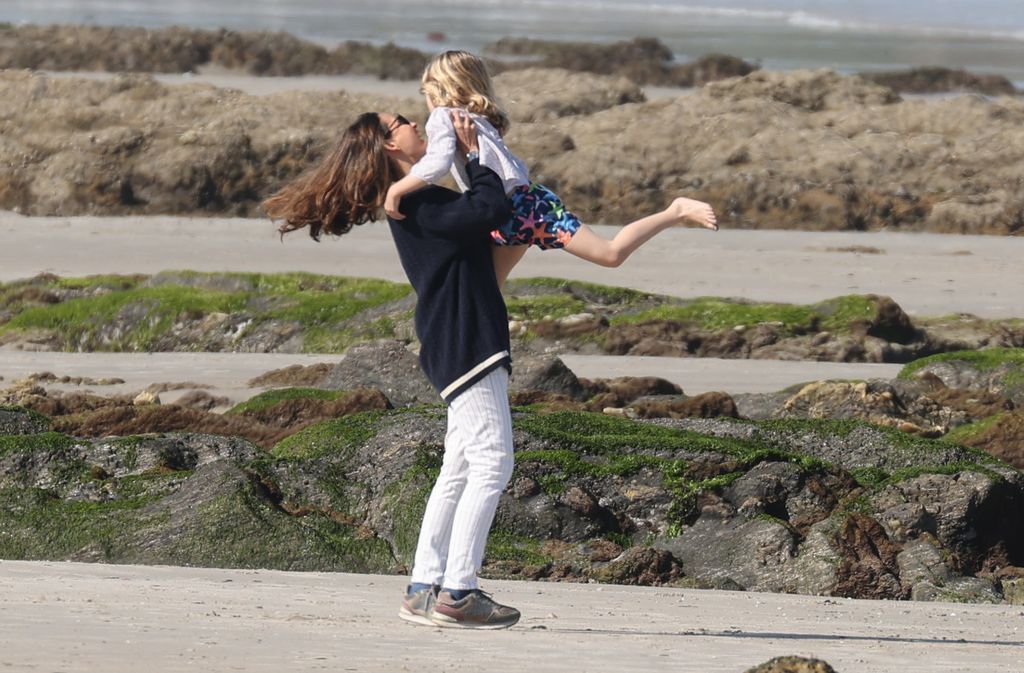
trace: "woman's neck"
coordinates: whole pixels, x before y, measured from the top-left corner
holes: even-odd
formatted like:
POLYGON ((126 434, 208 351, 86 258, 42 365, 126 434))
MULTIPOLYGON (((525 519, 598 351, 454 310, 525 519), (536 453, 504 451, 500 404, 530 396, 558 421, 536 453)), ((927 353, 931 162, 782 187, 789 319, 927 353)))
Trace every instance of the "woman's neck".
POLYGON ((396 153, 391 156, 394 165, 401 177, 404 177, 410 173, 412 167, 416 162, 411 160, 405 153, 396 153))

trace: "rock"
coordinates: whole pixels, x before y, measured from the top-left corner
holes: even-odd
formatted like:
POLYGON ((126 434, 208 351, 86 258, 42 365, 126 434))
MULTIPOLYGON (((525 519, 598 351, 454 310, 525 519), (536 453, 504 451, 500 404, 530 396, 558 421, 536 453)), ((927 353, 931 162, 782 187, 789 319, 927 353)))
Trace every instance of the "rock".
POLYGON ((670 552, 646 547, 634 547, 627 550, 617 557, 592 569, 590 575, 595 581, 619 584, 643 586, 658 586, 671 583, 683 575, 683 568, 670 552))
POLYGON ((757 465, 724 489, 723 496, 736 507, 738 512, 748 517, 764 514, 788 521, 790 517, 786 501, 801 490, 803 475, 799 467, 790 463, 772 462, 765 462, 757 465))
POLYGON ((540 337, 551 340, 558 340, 581 336, 595 336, 606 330, 608 326, 607 317, 595 315, 591 313, 581 313, 557 319, 542 319, 534 321, 528 324, 529 331, 540 337))
POLYGON ((1024 579, 1020 578, 1006 579, 1001 580, 1000 584, 1003 595, 1006 602, 1011 605, 1024 605, 1024 579))
POLYGON ((42 433, 48 431, 52 425, 50 419, 43 415, 21 407, 5 406, 0 406, 0 436, 21 435, 28 435, 42 433))
POLYGON ((703 86, 707 83, 733 77, 742 77, 754 72, 759 67, 742 59, 724 54, 705 54, 693 62, 678 65, 672 69, 668 79, 672 85, 686 87, 703 86))
POLYGON ((226 408, 231 406, 231 402, 229 398, 222 396, 214 396, 207 392, 202 390, 191 390, 180 397, 174 402, 178 405, 205 411, 210 411, 217 407, 226 408))
POLYGON ((869 294, 864 297, 875 302, 876 312, 871 319, 864 322, 866 333, 871 336, 883 339, 888 342, 903 344, 908 344, 920 335, 909 317, 896 302, 889 297, 869 294))
POLYGON ((586 394, 580 381, 559 357, 546 356, 517 355, 513 363, 512 375, 509 384, 510 392, 539 391, 564 395, 572 399, 585 400, 586 394))
POLYGON ((732 397, 737 409, 738 416, 744 418, 752 420, 766 420, 780 415, 786 401, 791 397, 791 393, 782 392, 774 393, 755 393, 733 394, 732 397))
POLYGON ((915 371, 913 377, 920 379, 936 378, 947 387, 953 389, 968 389, 988 391, 1010 400, 1016 406, 1024 406, 1024 376, 1024 366, 1019 359, 1011 356, 1019 350, 1013 349, 995 349, 1007 354, 1009 361, 983 368, 972 363, 967 359, 957 359, 952 354, 937 361, 929 362, 915 371))
POLYGON ((796 656, 783 656, 774 658, 762 664, 749 669, 744 673, 837 673, 826 661, 796 656))
MULTIPOLYGON (((641 38, 605 45, 512 38, 505 38, 484 47, 488 52, 510 56, 532 56, 535 60, 524 62, 548 68, 563 68, 573 71, 581 71, 620 76, 639 84, 685 87, 700 86, 709 81, 749 73, 758 67, 735 57, 719 54, 708 54, 691 63, 674 64, 672 52, 661 42, 652 38, 641 38)), ((502 61, 502 67, 516 67, 515 62, 502 61)))
POLYGON ((738 418, 739 414, 735 403, 729 394, 718 392, 710 392, 690 397, 678 397, 668 400, 660 398, 634 400, 631 405, 638 418, 686 418, 695 417, 700 418, 723 417, 738 418))
POLYGON ((142 391, 133 398, 133 402, 136 406, 157 405, 161 403, 159 395, 150 391, 142 391))
POLYGON ((283 368, 270 371, 252 379, 246 383, 251 387, 293 387, 297 386, 314 387, 320 386, 332 369, 333 365, 326 363, 317 363, 309 366, 293 365, 283 368))
POLYGON ((949 579, 952 574, 943 557, 940 544, 929 536, 925 536, 908 542, 898 554, 896 558, 899 569, 899 576, 901 583, 905 586, 915 586, 919 583, 924 582, 941 585, 949 579))
POLYGON ((678 385, 659 377, 620 377, 611 379, 580 379, 580 383, 585 387, 588 394, 593 395, 604 392, 612 393, 624 403, 630 402, 644 396, 659 395, 681 395, 683 391, 678 385))
POLYGON ((1003 603, 1002 597, 990 580, 977 577, 957 577, 938 585, 928 581, 922 581, 913 585, 910 596, 912 600, 969 603, 1003 603))
POLYGON ((829 109, 841 109, 853 103, 860 105, 886 105, 899 102, 900 98, 889 88, 868 82, 856 77, 843 77, 829 70, 781 72, 759 70, 746 76, 709 84, 704 90, 709 97, 737 100, 753 98, 764 98, 785 103, 811 112, 829 109))
POLYGON ((905 598, 906 590, 900 585, 898 561, 899 547, 888 538, 883 527, 874 518, 855 513, 847 517, 836 536, 835 542, 841 555, 841 561, 837 573, 836 595, 860 598, 877 598, 890 599, 905 598))
POLYGON ((510 93, 506 97, 509 113, 514 122, 533 122, 571 115, 589 114, 618 105, 645 102, 644 94, 638 85, 622 77, 610 77, 578 72, 574 73, 559 68, 524 68, 501 73, 494 77, 495 88, 501 94, 510 93), (556 98, 544 93, 558 88, 563 94, 556 98))
POLYGON ((913 503, 922 507, 926 514, 917 525, 938 540, 944 548, 956 554, 962 572, 971 573, 981 569, 989 555, 999 558, 1005 549, 1024 549, 1024 530, 1006 525, 1012 512, 1024 505, 1024 500, 1012 484, 1022 483, 1023 479, 1020 472, 1001 472, 998 476, 972 471, 966 471, 955 474, 921 474, 883 488, 870 498, 878 509, 890 511, 887 503, 913 503))
POLYGON ((975 92, 993 96, 1004 95, 1015 95, 1019 92, 1011 81, 1000 75, 976 75, 963 70, 940 67, 919 67, 903 71, 859 73, 859 77, 900 92, 915 93, 975 92))
POLYGON ((667 550, 679 559, 688 576, 712 585, 722 580, 728 580, 745 589, 757 591, 786 591, 786 566, 796 554, 797 544, 790 530, 776 521, 762 519, 722 521, 714 521, 707 517, 702 517, 676 537, 660 539, 655 544, 655 548, 667 550))
POLYGON ((1013 411, 991 416, 986 422, 986 428, 966 438, 958 440, 960 443, 981 449, 987 453, 1019 469, 1024 469, 1024 410, 1018 409, 1013 411))
POLYGON ((329 390, 350 390, 356 388, 379 388, 395 407, 440 403, 440 398, 423 373, 417 358, 402 342, 391 340, 354 345, 346 351, 345 356, 324 379, 322 387, 329 390))
POLYGON ((130 27, 78 26, 28 26, 13 27, 0 47, 0 67, 64 71, 195 72, 202 66, 213 65, 254 75, 355 74, 370 74, 385 78, 416 78, 421 73, 427 58, 422 52, 389 44, 381 46, 351 42, 343 43, 332 51, 282 32, 239 32, 222 29, 209 31, 172 27, 156 30, 130 27))

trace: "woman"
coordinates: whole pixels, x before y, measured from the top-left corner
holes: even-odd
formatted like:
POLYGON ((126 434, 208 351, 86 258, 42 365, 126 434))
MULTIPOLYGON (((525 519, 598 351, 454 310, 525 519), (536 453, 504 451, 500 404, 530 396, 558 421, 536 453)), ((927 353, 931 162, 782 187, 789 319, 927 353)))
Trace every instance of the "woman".
MULTIPOLYGON (((467 156, 468 189, 461 194, 433 185, 403 199, 404 220, 387 219, 405 272, 416 293, 415 328, 421 344, 420 362, 427 376, 449 407, 443 466, 428 501, 420 533, 410 583, 398 616, 413 623, 462 628, 506 628, 518 622, 519 611, 499 604, 479 590, 477 574, 499 498, 512 473, 513 459, 511 415, 507 396, 510 356, 507 312, 497 282, 492 261, 490 232, 506 219, 509 209, 500 177, 478 163, 476 129, 467 115, 453 117, 460 148, 467 156)), ((318 241, 321 231, 341 235, 379 213, 390 185, 405 176, 428 149, 415 124, 396 114, 369 113, 361 115, 345 132, 337 148, 319 166, 266 200, 263 205, 271 218, 284 220, 282 234, 308 226, 312 237, 318 241)))

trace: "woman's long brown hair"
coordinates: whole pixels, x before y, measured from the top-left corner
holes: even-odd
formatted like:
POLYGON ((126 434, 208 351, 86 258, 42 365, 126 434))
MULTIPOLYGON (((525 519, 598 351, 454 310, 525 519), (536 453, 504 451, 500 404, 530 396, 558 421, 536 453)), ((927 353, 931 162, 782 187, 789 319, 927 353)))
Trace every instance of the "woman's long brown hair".
POLYGON ((387 133, 377 113, 364 113, 346 130, 335 149, 317 166, 285 186, 261 203, 271 220, 284 220, 278 228, 282 235, 308 226, 311 237, 319 242, 322 230, 334 235, 346 234, 354 226, 373 220, 380 211, 388 188, 399 176, 384 147, 387 133))

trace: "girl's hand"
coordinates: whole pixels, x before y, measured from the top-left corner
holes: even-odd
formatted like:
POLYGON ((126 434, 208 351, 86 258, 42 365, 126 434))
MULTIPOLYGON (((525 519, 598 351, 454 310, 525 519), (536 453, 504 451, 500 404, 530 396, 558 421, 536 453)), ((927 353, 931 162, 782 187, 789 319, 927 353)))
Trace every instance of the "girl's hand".
POLYGON ((449 113, 456 133, 459 151, 463 154, 470 152, 479 152, 479 147, 475 124, 469 114, 461 110, 454 110, 449 113))
POLYGON ((401 197, 394 188, 394 183, 387 191, 384 204, 384 209, 386 214, 393 219, 398 220, 405 219, 405 216, 400 213, 399 209, 401 197))

